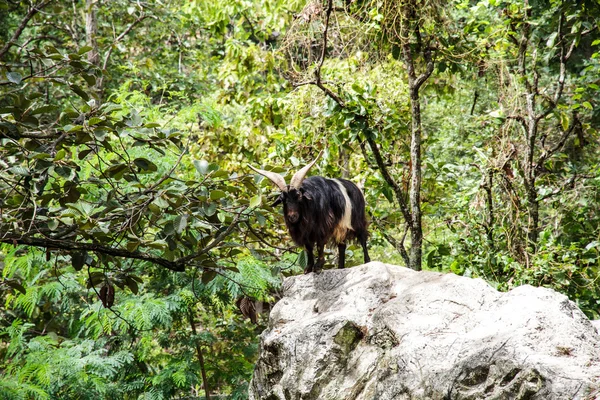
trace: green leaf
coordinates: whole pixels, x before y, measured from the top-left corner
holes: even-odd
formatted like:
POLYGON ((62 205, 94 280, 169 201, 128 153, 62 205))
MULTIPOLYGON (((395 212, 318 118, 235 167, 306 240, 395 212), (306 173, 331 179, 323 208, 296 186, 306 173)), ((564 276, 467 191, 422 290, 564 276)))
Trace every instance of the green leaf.
POLYGON ((159 197, 154 200, 154 204, 162 209, 165 209, 169 207, 169 204, 167 200, 166 201, 163 197, 159 197))
POLYGON ((429 268, 434 268, 435 266, 435 262, 434 262, 436 254, 436 250, 435 248, 428 252, 428 253, 426 256, 426 263, 429 268))
POLYGON ((140 244, 140 242, 136 240, 129 240, 131 241, 127 242, 126 247, 128 251, 132 252, 136 251, 140 244))
POLYGON ((20 84, 22 81, 22 76, 20 73, 16 72, 10 72, 6 73, 6 76, 9 81, 16 84, 20 84))
POLYGON ((56 106, 48 105, 44 106, 43 106, 36 109, 31 112, 30 115, 36 115, 50 112, 56 110, 57 108, 56 106))
POLYGON ((54 161, 59 161, 63 159, 65 157, 66 153, 65 149, 60 149, 56 154, 55 158, 54 156, 54 161))
POLYGON ((223 191, 219 190, 214 190, 210 192, 210 199, 214 201, 218 200, 224 197, 226 197, 227 194, 223 191))
POLYGON ((305 250, 302 250, 298 256, 297 261, 299 265, 303 268, 306 268, 307 266, 308 261, 307 254, 305 250))
POLYGON ((206 269, 203 271, 202 278, 202 283, 206 285, 207 284, 215 278, 217 274, 214 270, 210 269, 206 269))
POLYGON ((87 252, 83 251, 79 252, 75 252, 71 254, 71 260, 73 268, 77 271, 80 271, 83 267, 87 258, 87 252))
POLYGON ((123 108, 121 105, 113 103, 106 103, 102 105, 100 109, 106 114, 109 114, 115 111, 119 111, 123 109, 123 108))
POLYGON ((85 45, 78 50, 78 54, 81 55, 86 53, 93 49, 92 48, 92 47, 88 45, 85 45))
POLYGON ((127 168, 127 164, 117 164, 112 166, 105 171, 106 173, 109 177, 113 177, 122 176, 124 172, 125 172, 127 168))
POLYGON ((91 273, 87 283, 88 288, 94 287, 95 286, 106 281, 106 277, 104 273, 102 272, 96 271, 91 273))
POLYGON ((205 160, 194 160, 193 163, 194 166, 199 173, 203 175, 207 173, 208 171, 209 163, 205 160))
POLYGON ((93 130, 94 137, 99 141, 104 141, 108 132, 107 129, 106 129, 102 127, 98 127, 93 130))
POLYGON ((101 122, 103 122, 103 118, 93 117, 88 120, 88 125, 90 126, 95 125, 101 122))
POLYGON ((167 243, 163 240, 156 240, 158 241, 153 241, 146 244, 147 246, 152 248, 161 250, 165 250, 167 246, 167 243))
POLYGON ((139 290, 138 283, 132 277, 128 276, 126 277, 125 278, 125 282, 127 286, 132 292, 132 293, 137 295, 139 290))
POLYGON ((47 45, 45 48, 46 52, 49 54, 60 54, 60 53, 55 47, 51 45, 47 45))
POLYGON ((569 118, 567 114, 565 113, 560 113, 560 120, 563 131, 567 131, 569 127, 569 118))
POLYGON ((86 156, 92 152, 92 149, 85 149, 87 150, 82 150, 82 151, 78 153, 78 159, 81 160, 85 159, 86 156))
POLYGON ((555 45, 558 32, 553 32, 553 33, 549 35, 547 41, 546 46, 549 48, 553 47, 555 45))
POLYGON ((188 215, 186 214, 182 214, 184 215, 179 215, 174 219, 173 224, 174 230, 179 234, 181 234, 184 229, 185 231, 186 225, 187 227, 188 215))
POLYGON ((265 216, 261 213, 258 211, 254 211, 254 213, 258 221, 260 226, 265 226, 267 220, 265 216))
POLYGON ((47 226, 49 227, 47 228, 54 232, 57 228, 59 224, 58 220, 54 219, 48 221, 47 226))
POLYGON ((133 109, 130 114, 130 118, 128 122, 127 120, 127 125, 130 126, 140 126, 141 124, 141 117, 137 111, 138 110, 133 109))
POLYGON ((17 139, 20 137, 19 128, 18 130, 17 126, 11 123, 7 122, 0 122, 0 133, 7 135, 12 138, 17 139))
POLYGON ((253 208, 260 206, 261 202, 261 196, 259 195, 251 198, 250 203, 250 207, 253 208))
POLYGON ((63 125, 63 130, 68 133, 73 132, 81 131, 83 128, 83 126, 81 125, 72 125, 68 124, 64 126, 63 125))
POLYGON ((590 110, 593 110, 593 107, 590 102, 586 101, 582 103, 583 107, 584 107, 590 110))
POLYGON ((134 163, 140 170, 149 171, 157 171, 157 166, 149 160, 145 158, 135 158, 134 163))
POLYGON ((76 93, 79 96, 86 101, 90 100, 89 99, 89 96, 80 86, 76 85, 71 85, 70 87, 72 91, 76 93))
POLYGON ((210 217, 211 216, 213 216, 216 212, 217 206, 215 203, 211 203, 207 205, 209 206, 204 207, 203 209, 206 215, 210 217))
POLYGON ((91 86, 95 85, 96 81, 96 77, 94 75, 82 73, 81 75, 88 85, 91 86))
POLYGON ((9 169, 14 175, 28 176, 30 175, 30 171, 26 168, 22 166, 14 166, 9 169))
MULTIPOLYGON (((208 167, 208 172, 214 172, 219 170, 220 168, 218 164, 214 163, 210 163, 208 167)), ((225 175, 228 174, 224 171, 223 171, 225 175)))

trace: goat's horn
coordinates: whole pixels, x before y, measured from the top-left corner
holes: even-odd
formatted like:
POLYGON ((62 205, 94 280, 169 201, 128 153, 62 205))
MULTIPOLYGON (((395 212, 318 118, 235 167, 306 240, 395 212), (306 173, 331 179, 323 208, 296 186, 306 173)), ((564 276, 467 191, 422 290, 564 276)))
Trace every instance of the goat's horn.
POLYGON ((320 157, 322 153, 322 150, 313 161, 294 174, 292 178, 289 186, 298 189, 304 180, 307 173, 320 157))
POLYGON ((264 176, 270 180, 275 184, 278 186, 281 191, 287 191, 287 186, 283 177, 277 173, 258 169, 253 167, 254 166, 249 165, 250 168, 259 174, 264 176))

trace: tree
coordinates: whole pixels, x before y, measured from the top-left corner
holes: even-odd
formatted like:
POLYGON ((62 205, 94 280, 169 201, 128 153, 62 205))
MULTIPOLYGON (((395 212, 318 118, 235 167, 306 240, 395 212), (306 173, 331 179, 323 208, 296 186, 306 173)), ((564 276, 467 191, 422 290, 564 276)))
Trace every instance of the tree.
MULTIPOLYGON (((107 61, 122 63, 136 53, 149 54, 144 42, 120 49, 127 36, 149 31, 142 21, 162 18, 147 43, 172 37, 172 24, 192 21, 193 13, 177 4, 145 8, 131 7, 125 2, 69 4, 15 3, 10 7, 10 26, 14 28, 0 58, 0 156, 0 251, 2 271, 3 304, 8 304, 7 319, 0 329, 1 340, 16 343, 9 351, 2 350, 2 397, 13 398, 26 389, 32 396, 71 398, 78 392, 91 396, 123 397, 125 393, 107 383, 126 370, 134 371, 121 377, 122 381, 135 386, 130 393, 160 393, 167 397, 203 382, 205 395, 219 391, 235 393, 241 376, 248 380, 256 345, 241 337, 255 338, 254 331, 231 313, 241 295, 267 301, 279 282, 264 263, 246 261, 259 240, 242 227, 256 225, 254 213, 261 202, 253 176, 236 172, 240 161, 227 171, 205 159, 216 158, 214 148, 205 153, 191 142, 190 130, 198 134, 196 112, 191 122, 180 117, 171 124, 148 102, 131 99, 137 90, 129 86, 121 90, 124 73, 107 61), (158 343, 151 333, 172 331, 187 341, 165 340, 158 343), (165 363, 163 346, 178 355, 165 363), (94 381, 92 386, 78 385, 70 377, 94 381), (90 364, 71 365, 73 358, 85 358, 90 364), (106 14, 123 16, 110 26, 106 14), (90 22, 87 26, 71 22, 82 16, 90 22), (38 351, 28 347, 39 342, 46 344, 38 351), (226 314, 221 320, 205 313, 226 314), (234 345, 217 344, 221 341, 240 341, 234 345), (229 329, 240 337, 227 339, 229 329), (197 368, 205 360, 201 375, 197 368), (221 359, 228 364, 216 367, 221 359), (20 374, 27 369, 35 374, 20 374)), ((134 79, 138 89, 148 89, 143 80, 134 79)), ((202 44, 205 37, 189 39, 202 44)))
MULTIPOLYGON (((328 1, 326 7, 321 11, 323 22, 322 42, 317 45, 321 55, 316 57, 308 50, 298 50, 296 45, 288 44, 287 54, 292 65, 288 74, 294 86, 314 85, 320 88, 335 104, 342 112, 344 124, 354 119, 354 125, 360 127, 360 136, 369 146, 377 168, 394 194, 407 228, 411 233, 410 255, 405 251, 403 238, 399 243, 394 239, 386 235, 400 251, 407 265, 416 271, 421 269, 423 231, 422 226, 421 196, 422 164, 421 158, 422 134, 420 91, 423 85, 434 71, 433 53, 436 46, 435 36, 439 34, 433 28, 440 19, 438 12, 440 5, 436 3, 407 1, 399 2, 386 2, 381 4, 363 3, 346 6, 340 9, 335 9, 332 1, 328 1), (347 43, 330 46, 328 40, 332 25, 330 21, 334 10, 342 12, 345 23, 351 18, 359 26, 367 27, 374 24, 382 31, 379 41, 384 43, 383 47, 375 48, 372 43, 370 48, 362 42, 355 46, 365 48, 373 53, 385 51, 392 57, 399 57, 405 66, 410 104, 411 133, 409 159, 410 173, 410 189, 404 189, 390 173, 386 157, 381 151, 381 139, 377 140, 374 132, 381 129, 385 122, 376 117, 378 105, 374 104, 365 107, 364 102, 357 100, 348 90, 344 91, 339 90, 343 84, 339 85, 337 93, 326 85, 322 72, 327 52, 332 48, 334 52, 346 53, 334 56, 346 57, 353 50, 347 50, 342 46, 352 46, 347 43), (313 79, 307 78, 301 80, 302 75, 297 70, 308 70, 310 65, 301 54, 309 54, 308 58, 312 63, 313 79), (375 18, 372 11, 376 11, 375 18), (365 110, 376 109, 371 112, 365 110)), ((316 10, 313 2, 303 12, 307 14, 316 10)), ((298 41, 298 36, 291 34, 288 43, 298 41)), ((313 47, 314 40, 303 39, 313 47)), ((361 83, 354 83, 352 89, 360 87, 361 83)), ((336 37, 342 36, 341 27, 339 32, 335 32, 336 37)), ((314 18, 311 14, 304 19, 314 18)), ((360 90, 361 97, 365 90, 360 90)), ((299 18, 299 24, 304 23, 299 18)))

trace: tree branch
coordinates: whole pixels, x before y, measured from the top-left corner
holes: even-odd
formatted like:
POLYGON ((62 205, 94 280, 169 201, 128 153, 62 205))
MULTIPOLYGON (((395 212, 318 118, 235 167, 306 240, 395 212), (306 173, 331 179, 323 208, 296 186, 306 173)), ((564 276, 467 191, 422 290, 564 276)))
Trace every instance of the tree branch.
POLYGON ((433 71, 434 67, 434 63, 433 63, 431 47, 428 46, 424 52, 424 58, 426 62, 426 70, 418 76, 414 82, 414 88, 417 92, 422 85, 431 75, 433 71))
POLYGON ((297 87, 307 85, 315 85, 321 89, 324 93, 336 102, 342 109, 345 105, 342 99, 326 86, 324 84, 321 77, 321 69, 323 65, 326 54, 327 45, 328 39, 328 34, 329 22, 331 14, 333 10, 333 0, 328 0, 328 6, 326 12, 325 25, 323 33, 323 44, 319 61, 317 65, 314 73, 315 77, 315 81, 309 81, 298 84, 293 86, 297 87))
POLYGON ((57 249, 73 251, 89 251, 113 256, 146 261, 159 265, 173 271, 181 272, 185 270, 185 264, 178 261, 171 261, 145 253, 134 251, 133 252, 123 249, 106 246, 94 242, 89 243, 78 241, 72 241, 59 239, 21 236, 10 236, 0 238, 0 242, 16 245, 23 245, 44 248, 57 249))
POLYGON ((29 21, 42 9, 54 0, 46 0, 32 7, 28 12, 19 25, 13 35, 4 46, 0 50, 0 61, 2 59, 12 46, 16 45, 16 43, 29 21))
MULTIPOLYGON (((102 65, 102 70, 105 70, 115 45, 121 41, 134 27, 145 19, 149 18, 158 19, 154 16, 150 15, 142 15, 130 24, 120 35, 115 38, 109 47, 104 57, 102 65)), ((97 84, 98 89, 99 93, 102 93, 103 84, 104 80, 104 74, 102 74, 97 84)))
POLYGON ((405 239, 408 232, 408 225, 407 225, 402 237, 403 238, 399 241, 392 236, 386 232, 385 228, 381 226, 379 222, 371 215, 373 222, 385 240, 389 242, 400 254, 405 262, 406 266, 410 266, 410 259, 408 254, 405 249, 404 244, 405 239))
POLYGON ((553 155, 557 152, 563 147, 567 140, 572 134, 577 126, 581 124, 576 113, 573 113, 573 122, 569 128, 565 131, 564 131, 559 139, 553 147, 549 149, 544 149, 542 153, 539 157, 536 163, 536 175, 539 175, 544 162, 553 155))
POLYGON ((541 202, 555 196, 560 194, 564 190, 568 188, 573 188, 576 180, 577 179, 577 175, 572 175, 568 180, 564 182, 562 186, 557 188, 551 192, 544 195, 538 198, 538 201, 541 202))
POLYGON ((412 227, 412 218, 408 206, 404 197, 405 195, 398 184, 390 174, 386 166, 382 157, 378 146, 374 139, 368 135, 365 135, 376 161, 378 167, 384 179, 391 187, 395 194, 396 198, 399 203, 401 211, 406 222, 409 227, 412 227))
POLYGON ((39 237, 15 235, 0 237, 0 243, 7 243, 15 245, 23 245, 42 248, 57 249, 72 251, 87 251, 130 259, 135 259, 150 262, 176 272, 183 272, 189 262, 213 249, 228 236, 239 222, 242 213, 239 213, 233 220, 231 224, 205 247, 196 253, 171 261, 164 258, 154 256, 150 254, 137 251, 130 251, 125 249, 107 246, 97 243, 61 239, 50 237, 39 237))

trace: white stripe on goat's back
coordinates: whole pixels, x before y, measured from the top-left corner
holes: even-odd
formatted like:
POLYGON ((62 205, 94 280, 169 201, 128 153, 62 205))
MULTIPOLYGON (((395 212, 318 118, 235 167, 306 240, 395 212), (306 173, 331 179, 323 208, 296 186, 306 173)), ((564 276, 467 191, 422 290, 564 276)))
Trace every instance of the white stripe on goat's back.
POLYGON ((348 230, 352 230, 351 220, 352 218, 352 205, 346 189, 342 182, 336 179, 332 179, 337 183, 345 201, 345 207, 344 212, 341 219, 338 223, 334 230, 333 237, 336 243, 341 243, 345 241, 347 232, 348 230))

